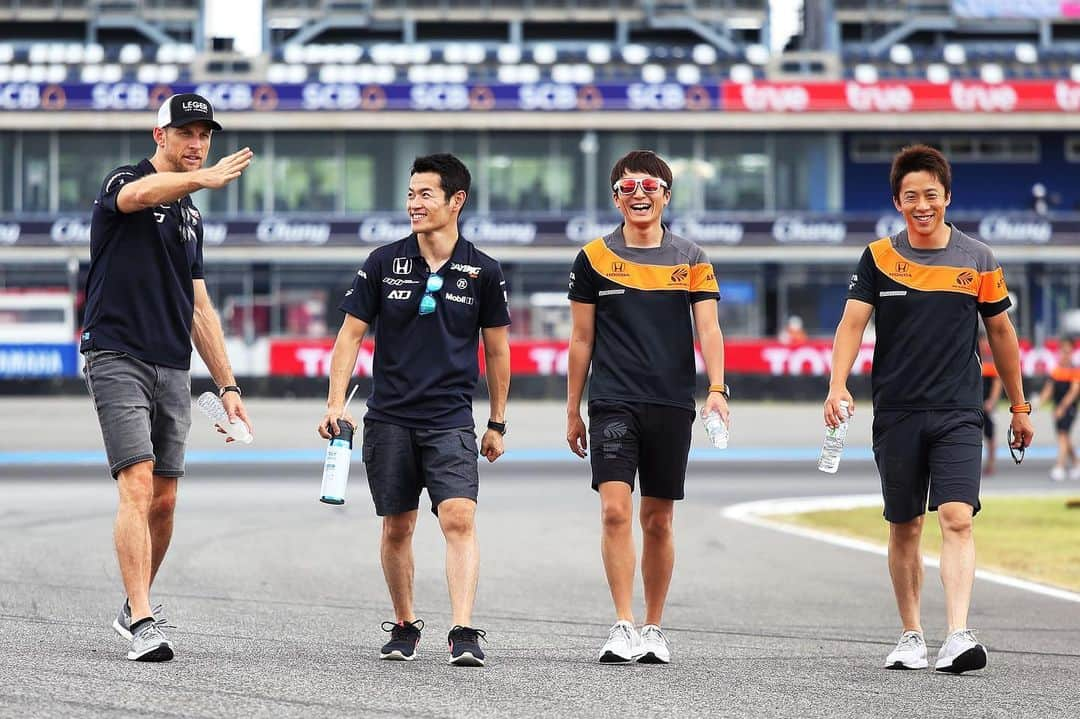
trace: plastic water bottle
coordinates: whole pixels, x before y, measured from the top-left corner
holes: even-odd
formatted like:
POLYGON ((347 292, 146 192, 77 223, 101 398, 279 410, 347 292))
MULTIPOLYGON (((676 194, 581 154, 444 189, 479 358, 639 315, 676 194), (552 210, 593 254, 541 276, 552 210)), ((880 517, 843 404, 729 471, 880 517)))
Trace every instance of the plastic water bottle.
POLYGON ((244 420, 238 418, 231 422, 220 398, 212 392, 204 392, 196 401, 197 407, 209 418, 211 422, 225 430, 228 436, 239 442, 249 444, 254 440, 244 420))
POLYGON ((848 430, 849 405, 848 401, 840 400, 840 412, 842 420, 838 426, 834 427, 826 426, 824 439, 821 454, 818 465, 820 471, 833 474, 837 472, 842 451, 845 443, 848 430))
POLYGON ((719 413, 714 411, 708 414, 703 417, 704 426, 711 444, 714 448, 721 449, 727 448, 729 437, 729 430, 719 413))
POLYGON ((320 501, 327 504, 340 505, 345 504, 345 497, 351 461, 352 444, 354 429, 351 423, 343 419, 339 419, 337 423, 340 433, 329 441, 324 464, 323 475, 320 493, 320 501))

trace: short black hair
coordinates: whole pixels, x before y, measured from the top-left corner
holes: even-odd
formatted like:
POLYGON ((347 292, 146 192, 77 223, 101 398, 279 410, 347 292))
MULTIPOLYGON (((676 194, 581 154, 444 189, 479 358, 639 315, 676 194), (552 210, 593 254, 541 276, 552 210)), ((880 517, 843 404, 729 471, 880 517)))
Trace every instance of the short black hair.
POLYGON ((893 197, 898 200, 901 185, 904 177, 910 173, 924 171, 935 177, 941 182, 946 196, 951 195, 951 167, 942 153, 937 149, 925 144, 917 144, 902 148, 893 158, 890 174, 890 183, 893 197))
POLYGON ((463 192, 468 196, 471 186, 471 174, 462 161, 450 153, 439 153, 424 156, 416 157, 411 167, 410 176, 420 173, 434 173, 440 176, 440 183, 447 200, 458 192, 463 192))
POLYGON ((610 177, 610 187, 614 186, 623 176, 627 171, 647 173, 652 176, 657 177, 665 181, 670 192, 673 185, 673 174, 668 164, 652 150, 635 150, 626 154, 617 161, 612 169, 610 177))

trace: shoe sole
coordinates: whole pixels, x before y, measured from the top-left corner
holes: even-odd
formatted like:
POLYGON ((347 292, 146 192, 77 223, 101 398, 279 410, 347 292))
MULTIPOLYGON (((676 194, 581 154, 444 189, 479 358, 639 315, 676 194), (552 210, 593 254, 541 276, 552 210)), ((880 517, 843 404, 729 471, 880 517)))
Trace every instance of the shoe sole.
POLYGON ((478 658, 469 652, 464 652, 463 654, 457 657, 453 657, 449 660, 449 664, 457 666, 480 667, 486 666, 483 658, 478 658))
POLYGON ((929 664, 927 660, 922 660, 922 663, 912 664, 906 664, 900 661, 897 661, 885 666, 885 669, 892 670, 918 670, 927 668, 929 664))
POLYGON ((960 654, 952 660, 949 666, 935 666, 935 671, 958 674, 968 671, 983 669, 987 664, 987 657, 985 649, 980 646, 976 646, 960 654))
POLYGON ((631 663, 634 659, 631 657, 624 657, 611 651, 608 651, 599 657, 599 663, 608 663, 612 664, 621 663, 631 663))
POLYGON ((126 657, 130 660, 140 662, 160 662, 169 661, 174 658, 174 653, 172 647, 167 644, 162 644, 137 656, 134 652, 129 652, 126 657))
POLYGON ((648 664, 666 664, 670 663, 670 659, 661 658, 652 652, 648 652, 638 657, 636 661, 639 663, 648 664))
POLYGON ((380 653, 380 660, 397 661, 412 661, 416 658, 416 654, 406 655, 397 650, 387 653, 380 653))
POLYGON ((121 625, 118 619, 114 619, 112 627, 116 633, 125 639, 129 641, 133 638, 132 633, 121 625))

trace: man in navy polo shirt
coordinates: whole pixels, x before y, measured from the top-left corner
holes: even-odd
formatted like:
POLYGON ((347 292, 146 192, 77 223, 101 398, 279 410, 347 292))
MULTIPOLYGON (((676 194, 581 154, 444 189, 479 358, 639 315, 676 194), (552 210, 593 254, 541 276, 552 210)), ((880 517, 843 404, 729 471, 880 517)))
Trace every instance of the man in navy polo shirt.
POLYGON ((189 194, 203 188, 218 189, 237 179, 253 160, 247 147, 204 169, 213 130, 221 130, 209 102, 198 94, 173 95, 162 104, 154 130, 155 154, 135 165, 120 166, 107 175, 94 205, 91 223, 91 260, 87 282, 84 330, 81 343, 87 385, 99 418, 111 474, 117 481, 119 503, 114 532, 116 550, 127 597, 112 627, 132 644, 126 658, 137 661, 166 661, 173 658, 173 647, 160 628, 165 621, 152 613, 148 593, 170 543, 178 479, 184 474, 184 454, 190 423, 190 357, 193 342, 218 386, 229 417, 249 422, 226 353, 222 328, 206 289, 203 271, 203 224, 189 194))
POLYGON ((501 265, 458 234, 458 220, 470 188, 471 176, 462 162, 450 154, 438 154, 417 158, 412 165, 407 204, 413 235, 372 251, 339 306, 346 314, 332 353, 327 411, 317 429, 325 440, 339 433, 338 419, 356 422, 344 412, 345 394, 364 334, 376 318, 373 387, 364 421, 363 458, 377 514, 382 517, 381 560, 396 618, 383 626, 392 636, 379 655, 383 659, 412 661, 423 625, 413 611, 413 538, 421 491, 425 486, 447 543, 447 576, 453 618, 448 638, 452 665, 484 666, 484 654, 478 643, 484 632, 470 626, 479 570, 479 560, 474 521, 478 489, 477 454, 472 404, 478 373, 478 335, 483 335, 491 411, 479 450, 490 463, 503 454, 504 415, 510 376, 507 299, 501 265))

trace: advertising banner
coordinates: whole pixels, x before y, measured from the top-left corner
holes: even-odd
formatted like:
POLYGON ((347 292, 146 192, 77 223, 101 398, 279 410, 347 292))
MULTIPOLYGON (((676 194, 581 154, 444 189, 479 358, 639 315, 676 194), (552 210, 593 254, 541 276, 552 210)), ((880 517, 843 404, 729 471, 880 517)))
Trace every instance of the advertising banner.
MULTIPOLYGON (((672 231, 705 246, 797 247, 863 246, 875 239, 893 234, 905 227, 898 213, 875 216, 857 214, 807 213, 713 213, 697 215, 673 215, 667 218, 672 231)), ((209 219, 204 225, 205 247, 296 247, 353 246, 370 248, 406 237, 412 230, 402 213, 374 213, 361 217, 334 219, 307 217, 269 217, 261 219, 209 219)), ((462 236, 482 246, 580 246, 613 230, 620 222, 615 215, 539 215, 489 216, 466 214, 461 221, 462 236)), ((990 213, 973 216, 958 212, 948 216, 960 229, 992 245, 1059 246, 1080 244, 1080 215, 1062 213, 1049 218, 1031 213, 990 213)), ((0 247, 89 246, 89 214, 30 220, 0 217, 0 247)))
MULTIPOLYGON (((827 376, 831 370, 832 344, 830 340, 817 340, 791 345, 768 339, 727 339, 725 343, 725 370, 730 373, 781 376, 827 376)), ((322 377, 328 376, 333 338, 307 340, 270 340, 270 375, 322 377)), ((569 349, 566 340, 513 340, 511 344, 511 371, 513 376, 566 375, 569 349)), ((1024 376, 1043 376, 1057 365, 1057 356, 1052 346, 1032 347, 1024 345, 1021 352, 1024 376)), ((869 374, 872 366, 873 344, 864 344, 860 349, 852 370, 853 375, 869 374)), ((374 352, 374 344, 365 341, 360 351, 355 373, 361 376, 370 376, 374 352)), ((705 373, 699 349, 695 351, 698 373, 705 373)), ((480 364, 483 372, 483 355, 480 351, 480 364)))
MULTIPOLYGON (((237 112, 370 112, 393 111, 422 112, 623 112, 632 111, 703 112, 707 111, 792 113, 822 111, 894 113, 923 112, 1075 112, 1080 106, 1080 83, 1063 80, 1012 80, 999 83, 959 80, 938 84, 922 81, 885 80, 873 83, 847 81, 735 83, 725 80, 686 85, 677 82, 589 84, 545 82, 530 84, 494 84, 468 83, 363 85, 352 83, 265 84, 261 83, 148 84, 133 82, 85 84, 77 83, 50 84, 27 82, 0 83, 0 112, 122 111, 145 112, 156 110, 164 99, 175 93, 195 92, 209 98, 218 111, 237 112)), ((1079 3, 1061 3, 1078 12, 1079 3)))
POLYGON ((59 377, 71 377, 78 375, 78 358, 77 345, 73 343, 39 344, 23 344, 5 343, 0 345, 0 379, 59 377))

